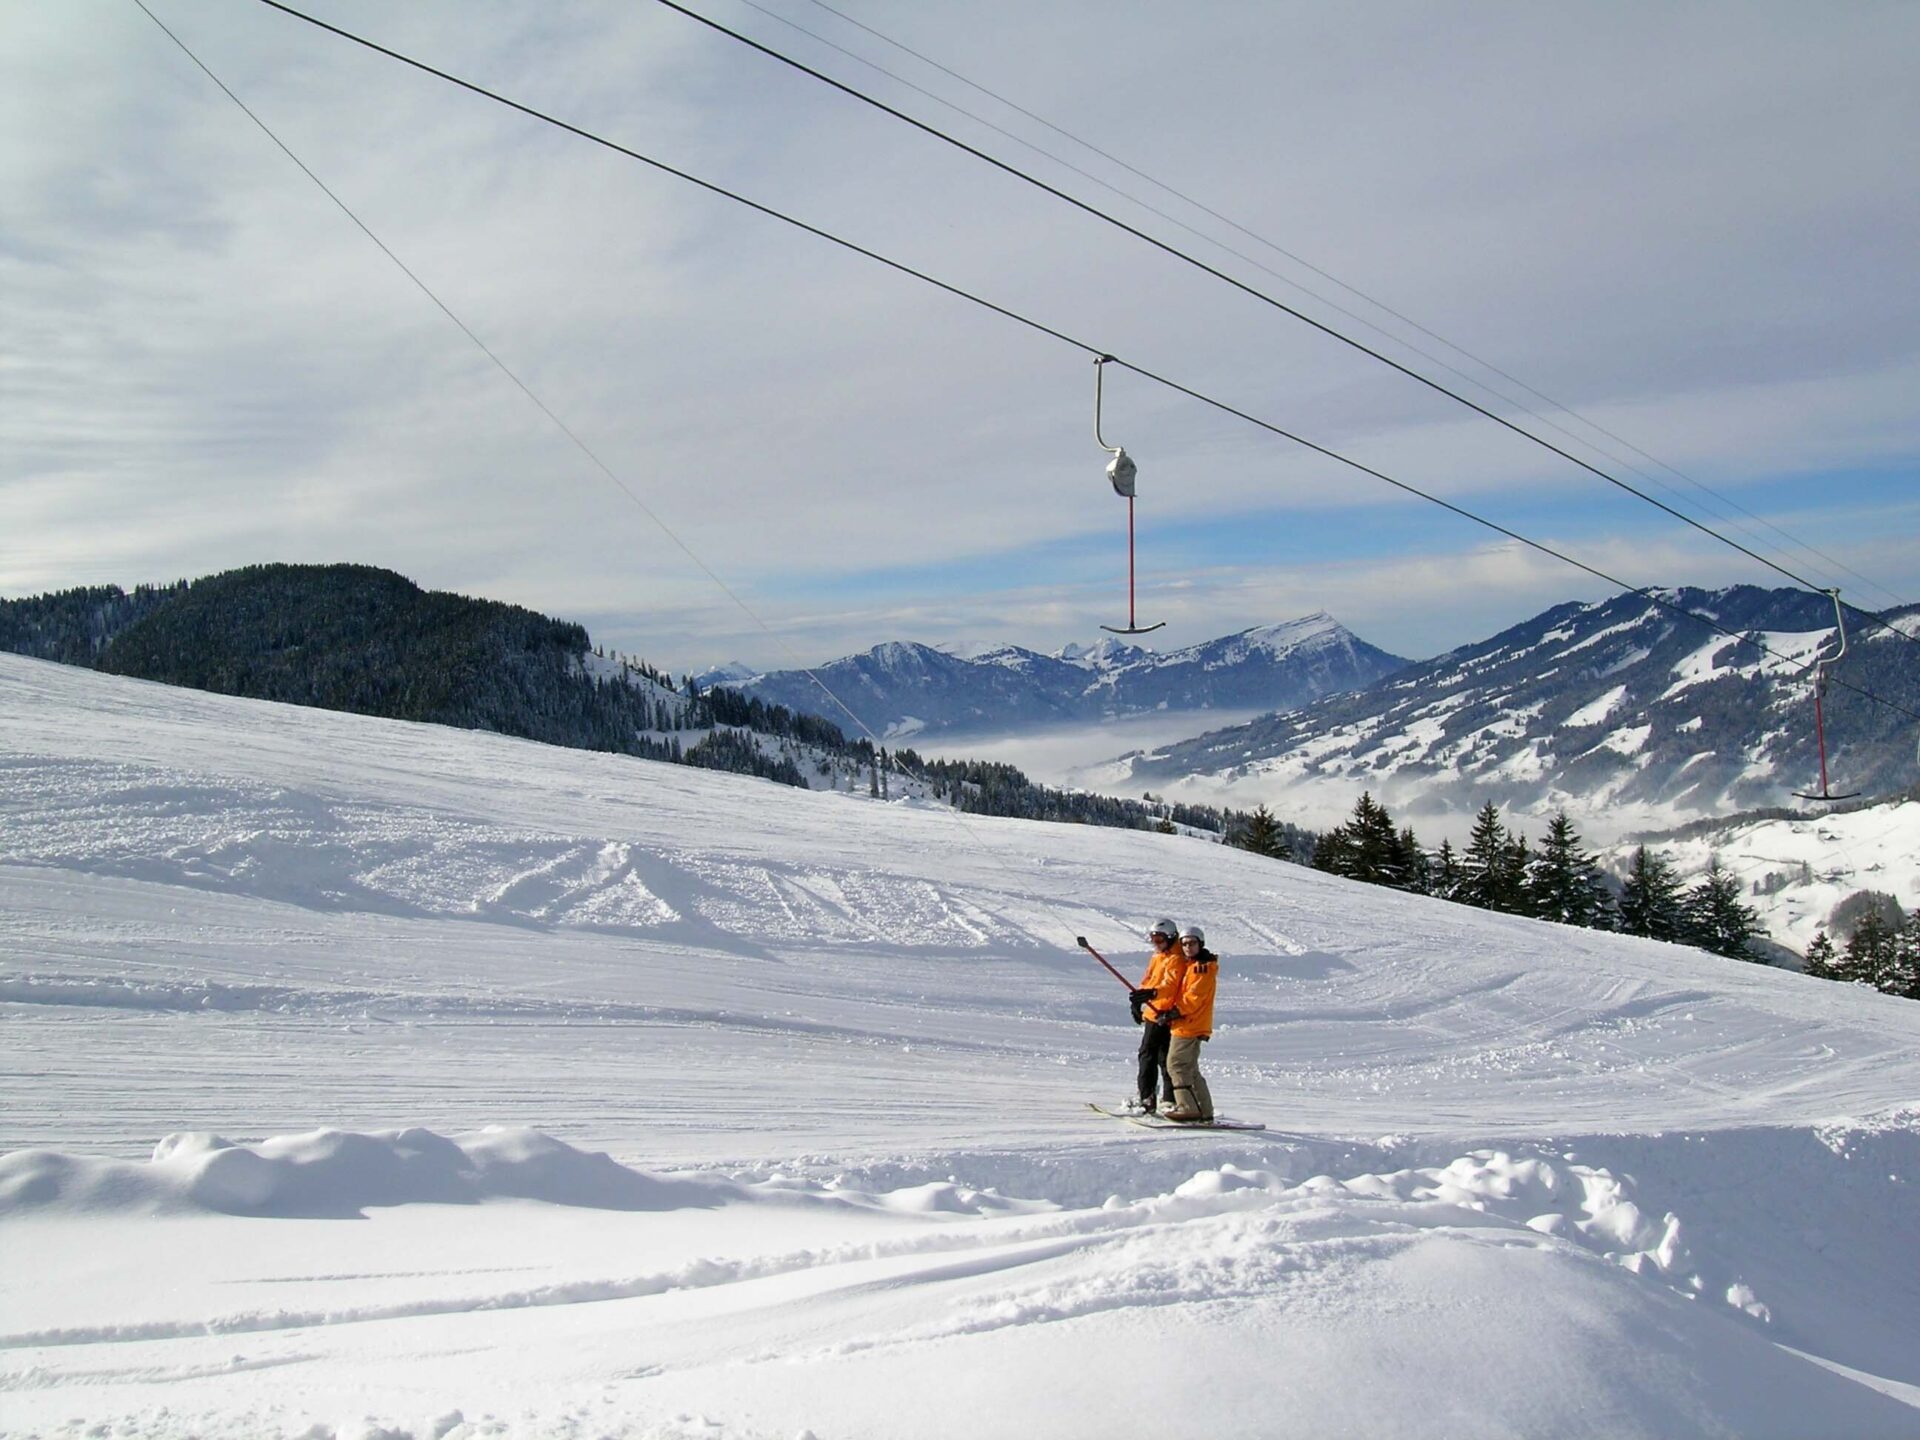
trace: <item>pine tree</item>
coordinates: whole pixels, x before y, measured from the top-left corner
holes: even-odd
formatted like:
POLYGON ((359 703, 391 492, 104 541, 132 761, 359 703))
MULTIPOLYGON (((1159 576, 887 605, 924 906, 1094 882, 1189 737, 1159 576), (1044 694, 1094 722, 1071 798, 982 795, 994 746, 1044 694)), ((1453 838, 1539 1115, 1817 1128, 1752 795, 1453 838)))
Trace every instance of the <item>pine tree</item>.
POLYGON ((1898 971, 1897 954, 1899 934, 1878 910, 1872 910, 1861 917, 1846 945, 1845 954, 1838 967, 1841 980, 1870 986, 1887 994, 1898 994, 1901 978, 1898 971))
POLYGON ((1323 835, 1316 844, 1312 862, 1315 869, 1370 883, 1405 889, 1413 887, 1417 869, 1424 863, 1410 829, 1396 833, 1390 813, 1366 792, 1361 797, 1348 821, 1323 835))
POLYGON ((1501 908, 1498 903, 1507 841, 1507 835, 1497 807, 1489 800, 1483 806, 1470 833, 1468 846, 1460 861, 1461 875, 1453 897, 1464 903, 1488 910, 1501 908))
POLYGON ((1742 902, 1739 880, 1726 872, 1715 853, 1704 877, 1689 891, 1682 902, 1682 934, 1687 942, 1714 953, 1731 958, 1758 961, 1748 941, 1760 930, 1757 914, 1742 902))
POLYGON ((1431 894, 1433 879, 1431 865, 1411 826, 1402 829, 1398 838, 1400 861, 1406 876, 1403 888, 1418 894, 1431 894))
POLYGON ((1275 858, 1285 858, 1287 854, 1285 840, 1279 824, 1263 803, 1247 819, 1237 841, 1238 848, 1275 858))
POLYGON ((1895 936, 1893 978, 1896 987, 1891 992, 1909 999, 1920 1000, 1920 906, 1908 918, 1895 936))
POLYGON ((1837 965, 1837 950, 1823 927, 1817 933, 1806 951, 1804 973, 1815 978, 1833 980, 1841 979, 1837 965))
POLYGON ((1373 801, 1370 792, 1364 792, 1348 825, 1354 853, 1352 877, 1371 883, 1398 887, 1404 883, 1406 876, 1398 838, 1390 815, 1384 807, 1373 801))
POLYGON ((1432 862, 1428 893, 1442 899, 1458 900, 1464 873, 1449 840, 1443 840, 1432 862))
POLYGON ((1619 903, 1619 920, 1621 933, 1671 941, 1679 940, 1681 935, 1681 884, 1668 861, 1643 845, 1635 852, 1619 903))
POLYGON ((1526 881, 1532 862, 1529 844, 1524 834, 1514 830, 1502 848, 1496 888, 1496 908, 1504 913, 1529 915, 1533 913, 1526 881))
POLYGON ((1563 809, 1552 817, 1540 850, 1526 881, 1534 916, 1564 924, 1599 929, 1611 902, 1591 854, 1583 850, 1578 832, 1563 809))

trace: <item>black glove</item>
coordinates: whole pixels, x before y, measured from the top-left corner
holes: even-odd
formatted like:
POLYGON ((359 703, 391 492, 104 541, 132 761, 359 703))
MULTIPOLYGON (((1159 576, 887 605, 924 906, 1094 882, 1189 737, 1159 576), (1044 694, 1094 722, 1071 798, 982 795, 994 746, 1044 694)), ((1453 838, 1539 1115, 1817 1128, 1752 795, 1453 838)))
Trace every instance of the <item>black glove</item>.
POLYGON ((1139 1006, 1151 1000, 1157 992, 1152 988, 1137 988, 1130 991, 1129 999, 1131 1004, 1139 1006))
POLYGON ((1134 1024, 1143 1024, 1142 1002, 1137 999, 1130 999, 1130 1013, 1134 1024))
POLYGON ((1182 1017, 1178 1009, 1169 1009, 1161 1012, 1157 1023, 1169 1025, 1182 1017))

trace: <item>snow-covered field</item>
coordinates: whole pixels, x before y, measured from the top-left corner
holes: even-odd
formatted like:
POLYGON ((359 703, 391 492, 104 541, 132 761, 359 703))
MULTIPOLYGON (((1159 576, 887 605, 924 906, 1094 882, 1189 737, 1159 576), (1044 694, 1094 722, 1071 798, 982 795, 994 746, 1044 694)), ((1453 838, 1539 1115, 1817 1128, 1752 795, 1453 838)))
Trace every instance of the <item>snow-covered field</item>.
POLYGON ((1920 1005, 1661 945, 1539 925, 1364 887, 1186 838, 990 820, 490 737, 204 696, 0 655, 0 1149, 0 1430, 9 1435, 891 1437, 1214 1435, 1920 1436, 1920 1005), (1148 1132, 1086 1111, 1129 1088, 1133 1039, 1119 986, 1072 946, 1079 933, 1131 969, 1158 914, 1204 923, 1226 966, 1208 1069, 1223 1110, 1268 1122, 1264 1134, 1148 1132))

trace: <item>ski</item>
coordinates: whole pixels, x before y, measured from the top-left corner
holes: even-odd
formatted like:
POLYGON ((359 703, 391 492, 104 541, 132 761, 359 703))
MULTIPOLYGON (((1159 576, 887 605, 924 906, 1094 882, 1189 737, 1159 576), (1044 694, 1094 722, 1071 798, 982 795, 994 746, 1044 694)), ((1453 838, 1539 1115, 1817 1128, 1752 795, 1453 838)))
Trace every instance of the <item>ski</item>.
POLYGON ((1247 1121, 1218 1116, 1213 1121, 1174 1121, 1157 1114, 1106 1107, 1094 1102, 1087 1102, 1090 1109, 1099 1114, 1150 1129, 1204 1131, 1208 1130, 1263 1131, 1267 1128, 1263 1122, 1247 1121))

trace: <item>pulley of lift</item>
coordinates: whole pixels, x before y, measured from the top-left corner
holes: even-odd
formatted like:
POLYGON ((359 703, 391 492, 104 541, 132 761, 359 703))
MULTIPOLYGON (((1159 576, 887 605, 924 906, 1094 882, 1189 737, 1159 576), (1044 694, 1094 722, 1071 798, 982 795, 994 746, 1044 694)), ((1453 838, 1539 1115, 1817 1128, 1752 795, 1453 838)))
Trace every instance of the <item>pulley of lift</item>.
POLYGON ((1112 456, 1106 468, 1106 474, 1116 494, 1126 499, 1128 510, 1128 623, 1127 627, 1101 626, 1111 633, 1126 635, 1144 634, 1164 627, 1166 621, 1144 626, 1137 623, 1135 604, 1135 532, 1134 515, 1137 469, 1136 463, 1122 447, 1107 444, 1102 433, 1102 378, 1104 365, 1115 360, 1115 356, 1103 355, 1095 358, 1096 386, 1095 433, 1097 443, 1112 456))
POLYGON ((1836 795, 1830 792, 1824 731, 1823 703, 1828 683, 1828 671, 1846 655, 1848 643, 1839 589, 1827 591, 1834 604, 1839 647, 1832 657, 1812 661, 1817 746, 1820 770, 1820 789, 1818 793, 1794 792, 1797 798, 1823 802, 1831 802, 1854 798, 1861 792, 1852 792, 1836 795))

